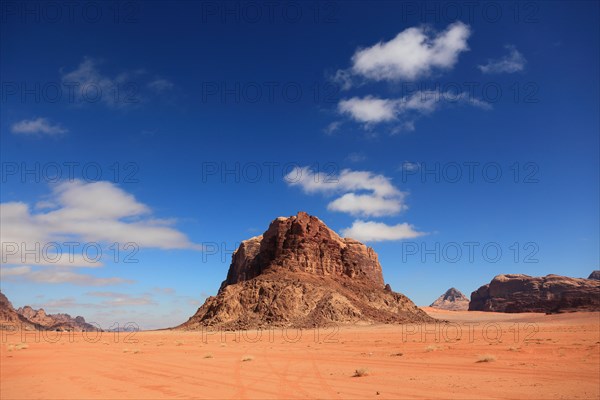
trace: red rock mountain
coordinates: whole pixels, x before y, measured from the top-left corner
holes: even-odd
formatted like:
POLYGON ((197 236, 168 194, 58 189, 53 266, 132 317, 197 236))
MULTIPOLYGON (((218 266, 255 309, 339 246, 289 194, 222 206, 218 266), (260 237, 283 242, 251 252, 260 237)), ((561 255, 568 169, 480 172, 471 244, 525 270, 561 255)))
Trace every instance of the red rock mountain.
POLYGON ((100 328, 86 322, 84 318, 80 316, 73 318, 68 314, 63 313, 51 314, 46 314, 43 308, 36 310, 28 306, 26 306, 15 310, 21 315, 30 321, 39 325, 49 330, 78 331, 96 331, 100 328))
POLYGON ((450 288, 434 302, 429 306, 431 307, 445 310, 456 311, 464 311, 468 310, 469 306, 469 300, 463 293, 458 290, 454 288, 450 288))
POLYGON ((35 310, 28 306, 23 307, 15 310, 11 303, 4 294, 0 293, 0 330, 18 330, 22 329, 29 330, 51 330, 74 331, 95 331, 99 329, 91 324, 86 323, 84 318, 79 316, 74 318, 67 314, 51 314, 47 315, 43 309, 35 310))
POLYGON ((33 323, 26 318, 19 314, 13 307, 11 303, 4 294, 0 293, 0 330, 16 330, 23 329, 28 330, 39 329, 43 329, 40 325, 33 323))
POLYGON ((519 274, 497 275, 490 283, 483 286, 471 294, 471 299, 469 306, 469 311, 491 311, 515 313, 520 312, 538 312, 589 311, 600 311, 600 281, 589 279, 572 278, 558 275, 549 275, 542 277, 535 277, 519 274))
POLYGON ((197 329, 203 326, 213 326, 228 329, 249 329, 274 326, 291 327, 311 327, 333 323, 353 323, 357 322, 386 323, 433 321, 430 317, 417 307, 406 296, 392 291, 384 282, 381 268, 374 250, 355 240, 341 238, 316 217, 300 212, 296 216, 276 218, 264 234, 244 241, 234 253, 226 280, 222 283, 217 295, 208 299, 188 321, 177 328, 184 329, 197 329))

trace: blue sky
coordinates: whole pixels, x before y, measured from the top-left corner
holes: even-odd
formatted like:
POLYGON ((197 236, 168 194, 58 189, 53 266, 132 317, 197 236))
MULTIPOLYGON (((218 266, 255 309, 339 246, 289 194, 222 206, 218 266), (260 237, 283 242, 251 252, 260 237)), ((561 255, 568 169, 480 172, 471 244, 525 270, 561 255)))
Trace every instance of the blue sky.
POLYGON ((599 266, 599 47, 597 2, 462 3, 378 2, 283 3, 272 9, 269 2, 131 3, 50 7, 45 3, 3 3, 0 30, 2 200, 2 290, 16 306, 29 305, 83 316, 105 327, 132 321, 145 328, 172 326, 189 318, 207 295, 214 295, 227 272, 232 252, 240 241, 262 233, 272 219, 304 210, 319 217, 337 232, 365 241, 378 252, 386 281, 420 305, 427 305, 452 285, 467 294, 500 273, 555 274, 584 277, 599 266), (77 242, 72 260, 65 242, 77 242), (40 256, 25 255, 21 242, 40 256), (103 254, 93 263, 98 247, 103 254))

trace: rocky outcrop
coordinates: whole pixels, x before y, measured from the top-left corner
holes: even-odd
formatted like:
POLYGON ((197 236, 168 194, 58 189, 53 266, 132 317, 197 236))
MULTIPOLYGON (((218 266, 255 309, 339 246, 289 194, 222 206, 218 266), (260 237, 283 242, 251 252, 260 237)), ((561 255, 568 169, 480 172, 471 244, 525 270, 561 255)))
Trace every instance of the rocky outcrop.
POLYGON ((51 314, 46 314, 43 308, 36 310, 29 306, 18 308, 16 312, 33 323, 37 324, 48 330, 75 331, 96 331, 100 329, 86 322, 84 318, 80 316, 73 318, 68 314, 63 313, 51 314))
POLYGON ((595 280, 600 280, 600 270, 595 270, 589 275, 588 279, 595 280))
POLYGON ((306 272, 317 276, 345 277, 370 280, 373 284, 383 286, 383 277, 376 253, 372 249, 353 239, 343 239, 316 217, 301 212, 290 218, 281 217, 274 220, 264 234, 242 242, 232 257, 232 263, 227 276, 221 287, 252 279, 269 269, 283 269, 295 272, 306 272))
POLYGON ((43 329, 42 327, 30 321, 26 318, 19 314, 13 307, 11 303, 4 294, 0 293, 0 330, 16 330, 23 329, 28 330, 39 329, 43 329))
POLYGON ((519 274, 497 275, 489 284, 481 287, 472 293, 469 307, 469 311, 492 311, 513 313, 524 312, 544 312, 548 313, 570 311, 600 311, 600 281, 588 279, 572 278, 556 275, 548 275, 544 277, 535 277, 519 274))
POLYGON ((454 288, 450 288, 434 302, 429 306, 431 307, 445 310, 456 311, 464 311, 468 310, 469 306, 469 299, 462 293, 458 290, 454 288))
POLYGON ((38 324, 44 326, 49 327, 55 324, 55 320, 49 316, 45 313, 44 309, 35 310, 29 306, 17 308, 17 312, 26 318, 30 321, 38 324))
POLYGON ((424 322, 433 320, 404 295, 393 292, 389 286, 384 285, 381 267, 374 250, 355 240, 341 238, 316 217, 300 212, 295 216, 275 219, 264 234, 244 241, 233 255, 229 271, 216 296, 210 297, 187 322, 178 327, 182 329, 196 329, 206 326, 220 327, 226 329, 249 329, 278 326, 303 328, 325 325, 331 323, 347 323, 366 322, 373 323, 424 322))

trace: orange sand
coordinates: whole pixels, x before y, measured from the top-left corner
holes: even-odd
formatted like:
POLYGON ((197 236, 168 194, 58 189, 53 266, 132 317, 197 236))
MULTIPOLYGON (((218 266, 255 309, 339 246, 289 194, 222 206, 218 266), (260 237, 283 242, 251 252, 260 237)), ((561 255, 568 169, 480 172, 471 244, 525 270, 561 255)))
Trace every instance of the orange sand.
POLYGON ((221 334, 212 332, 208 334, 166 331, 140 332, 126 338, 128 334, 102 333, 97 342, 86 341, 81 334, 62 334, 59 342, 51 343, 32 333, 23 338, 17 333, 4 333, 0 347, 0 395, 1 399, 44 398, 64 399, 155 398, 372 398, 383 399, 416 398, 504 399, 543 398, 600 399, 600 313, 574 313, 557 315, 468 312, 445 312, 425 308, 432 316, 450 321, 451 325, 428 325, 425 338, 418 333, 420 326, 352 326, 315 330, 263 331, 256 342, 257 331, 221 334), (353 378, 355 369, 365 368, 369 375, 353 378), (18 349, 18 343, 25 343, 28 348, 18 349), (461 329, 461 340, 454 340, 461 329), (503 332, 497 340, 498 328, 503 332), (489 362, 479 362, 487 356, 489 362))

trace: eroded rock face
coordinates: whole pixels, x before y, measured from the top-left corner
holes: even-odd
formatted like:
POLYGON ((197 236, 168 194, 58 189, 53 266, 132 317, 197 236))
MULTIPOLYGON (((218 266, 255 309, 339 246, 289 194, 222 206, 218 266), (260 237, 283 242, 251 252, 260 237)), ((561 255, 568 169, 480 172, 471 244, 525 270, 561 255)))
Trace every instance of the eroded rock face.
POLYGON ((383 287, 383 277, 376 253, 370 248, 359 242, 352 239, 342 239, 319 219, 301 211, 295 216, 287 218, 281 217, 274 220, 264 234, 250 239, 243 242, 233 255, 232 263, 226 279, 221 287, 251 279, 270 269, 284 269, 294 272, 304 272, 321 276, 344 276, 352 278, 369 280, 375 284, 383 287))
POLYGON ((489 284, 481 287, 472 293, 469 307, 469 311, 491 311, 515 313, 520 312, 543 312, 586 311, 600 311, 600 281, 567 277, 556 275, 549 275, 542 277, 535 277, 519 274, 497 275, 489 284))
POLYGON ((24 329, 29 330, 38 329, 42 328, 36 324, 31 322, 27 319, 19 314, 13 307, 11 302, 7 298, 4 294, 0 293, 0 330, 15 330, 24 329))
POLYGON ((385 285, 376 253, 370 248, 352 239, 343 239, 316 217, 300 212, 295 216, 275 219, 264 234, 244 241, 233 255, 227 278, 222 284, 217 295, 208 299, 188 321, 179 327, 183 329, 196 329, 207 326, 229 329, 249 329, 278 326, 298 328, 320 326, 333 323, 379 322, 386 323, 409 322, 424 322, 433 320, 404 295, 392 291, 389 285, 385 285))
POLYGON ((48 327, 54 325, 55 321, 54 319, 50 317, 45 313, 44 309, 35 310, 29 306, 25 306, 18 309, 17 308, 17 312, 29 320, 40 325, 48 327))
POLYGON ((436 308, 445 310, 456 311, 464 311, 468 310, 469 306, 469 299, 462 293, 458 290, 454 288, 450 288, 434 302, 429 306, 436 308))
POLYGON ((93 325, 87 323, 83 317, 79 316, 73 318, 68 314, 63 313, 51 314, 47 314, 42 308, 36 310, 29 306, 25 306, 16 310, 18 314, 35 324, 39 325, 48 330, 82 331, 97 331, 99 329, 93 325))

